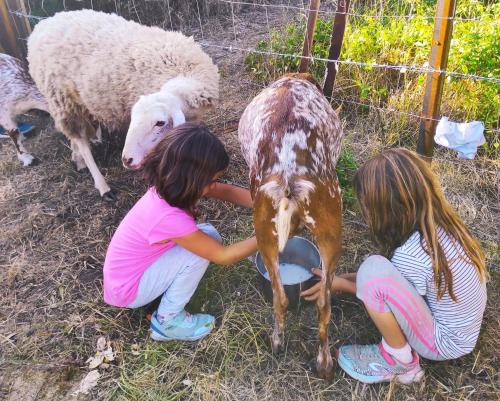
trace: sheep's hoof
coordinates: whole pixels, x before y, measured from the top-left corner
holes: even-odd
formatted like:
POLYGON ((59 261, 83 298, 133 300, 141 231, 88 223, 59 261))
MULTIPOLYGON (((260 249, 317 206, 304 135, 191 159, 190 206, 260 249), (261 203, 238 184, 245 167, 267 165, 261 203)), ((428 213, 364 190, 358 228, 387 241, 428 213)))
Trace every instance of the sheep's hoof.
POLYGON ((30 164, 27 166, 30 167, 36 166, 40 164, 40 159, 39 159, 35 157, 34 157, 30 164))
POLYGON ((110 190, 102 195, 103 200, 107 202, 113 203, 117 201, 117 197, 116 193, 112 190, 110 190))
POLYGON ((74 164, 75 170, 80 173, 84 172, 86 169, 88 172, 88 169, 86 165, 80 166, 79 166, 76 164, 74 164))

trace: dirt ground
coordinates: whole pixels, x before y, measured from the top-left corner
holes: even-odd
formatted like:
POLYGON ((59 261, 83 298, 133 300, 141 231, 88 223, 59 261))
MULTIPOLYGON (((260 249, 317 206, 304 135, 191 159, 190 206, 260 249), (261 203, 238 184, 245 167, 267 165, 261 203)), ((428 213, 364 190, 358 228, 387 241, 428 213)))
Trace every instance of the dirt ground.
MULTIPOLYGON (((55 131, 51 118, 36 115, 25 118, 36 123, 40 129, 26 141, 27 148, 42 161, 33 168, 24 168, 18 163, 11 144, 3 139, 0 146, 0 398, 11 401, 54 400, 329 400, 499 400, 499 274, 499 171, 497 163, 457 161, 452 154, 439 151, 434 164, 448 197, 485 247, 492 276, 488 286, 489 300, 479 343, 473 353, 457 360, 439 363, 424 362, 426 377, 424 382, 407 387, 395 384, 364 386, 347 377, 337 367, 334 382, 328 383, 315 377, 308 364, 315 354, 317 333, 314 308, 306 306, 299 311, 288 315, 285 354, 272 356, 267 338, 271 325, 271 309, 260 293, 256 271, 247 260, 230 267, 211 266, 189 307, 193 311, 206 311, 217 316, 217 328, 211 336, 196 344, 169 343, 160 345, 149 340, 145 310, 123 310, 105 305, 102 300, 102 266, 108 242, 120 221, 145 189, 139 173, 124 170, 119 159, 124 139, 106 134, 103 144, 94 146, 93 151, 100 169, 119 197, 115 204, 104 203, 99 197, 88 172, 77 172, 72 164, 67 139, 55 131), (95 355, 97 339, 102 336, 109 340, 116 358, 105 367, 101 366, 98 384, 87 394, 75 395, 80 382, 89 371, 87 359, 95 355)), ((221 103, 205 120, 222 139, 231 155, 231 165, 225 181, 241 185, 247 185, 247 171, 237 143, 235 124, 244 108, 261 87, 244 69, 242 53, 206 48, 221 69, 221 103)), ((335 297, 330 333, 331 344, 377 341, 378 335, 359 302, 352 297, 335 297)), ((207 219, 219 229, 226 244, 248 236, 252 231, 251 212, 221 202, 203 201, 201 219, 207 219)), ((354 206, 344 210, 344 252, 338 271, 355 271, 364 256, 373 251, 364 226, 354 206)), ((345 120, 346 133, 344 145, 353 151, 359 163, 384 147, 370 116, 345 120)), ((240 43, 248 47, 268 32, 268 24, 279 24, 286 16, 247 13, 234 21, 240 43)), ((205 26, 203 39, 231 37, 232 21, 229 27, 225 24, 205 26)))

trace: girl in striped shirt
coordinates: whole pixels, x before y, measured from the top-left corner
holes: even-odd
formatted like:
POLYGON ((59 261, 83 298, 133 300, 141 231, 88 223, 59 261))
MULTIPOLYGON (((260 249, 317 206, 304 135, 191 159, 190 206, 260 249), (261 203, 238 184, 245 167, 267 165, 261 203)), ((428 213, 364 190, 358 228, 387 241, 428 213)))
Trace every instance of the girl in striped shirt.
MULTIPOLYGON (((478 338, 486 302, 486 285, 487 275, 484 252, 446 200, 438 182, 428 165, 413 152, 401 148, 386 151, 370 160, 356 172, 353 183, 362 215, 381 254, 367 257, 356 274, 333 279, 332 291, 345 291, 354 293, 364 303, 369 315, 382 335, 381 343, 374 345, 345 345, 339 348, 338 364, 352 377, 365 383, 389 381, 394 378, 405 384, 420 380, 424 374, 419 363, 419 356, 437 361, 457 358, 472 351, 478 338)), ((307 299, 316 299, 319 285, 303 293, 307 299)))

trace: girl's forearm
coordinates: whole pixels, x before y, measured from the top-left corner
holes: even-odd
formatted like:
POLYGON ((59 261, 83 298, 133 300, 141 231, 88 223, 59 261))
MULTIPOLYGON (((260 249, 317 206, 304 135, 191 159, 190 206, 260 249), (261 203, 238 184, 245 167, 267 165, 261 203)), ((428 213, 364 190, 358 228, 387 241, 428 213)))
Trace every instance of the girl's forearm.
POLYGON ((253 208, 253 201, 251 197, 250 193, 247 189, 237 186, 229 184, 220 183, 216 183, 207 195, 207 196, 218 199, 230 202, 237 205, 244 207, 253 208))
POLYGON ((348 278, 345 278, 341 276, 335 276, 332 281, 331 287, 331 291, 335 293, 347 293, 355 295, 356 293, 356 283, 348 278))
POLYGON ((225 265, 229 265, 241 260, 257 252, 257 242, 256 237, 252 237, 247 239, 233 244, 228 246, 224 247, 224 251, 216 258, 219 260, 213 260, 213 262, 218 264, 225 265))

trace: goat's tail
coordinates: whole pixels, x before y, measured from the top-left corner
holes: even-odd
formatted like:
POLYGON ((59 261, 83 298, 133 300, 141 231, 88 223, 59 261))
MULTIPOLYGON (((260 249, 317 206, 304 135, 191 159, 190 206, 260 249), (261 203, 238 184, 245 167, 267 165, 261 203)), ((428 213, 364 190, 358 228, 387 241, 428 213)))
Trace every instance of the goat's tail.
POLYGON ((282 252, 287 242, 290 233, 291 221, 292 216, 295 210, 295 201, 285 197, 280 200, 278 210, 277 217, 277 221, 276 228, 277 226, 278 245, 279 251, 282 252))

